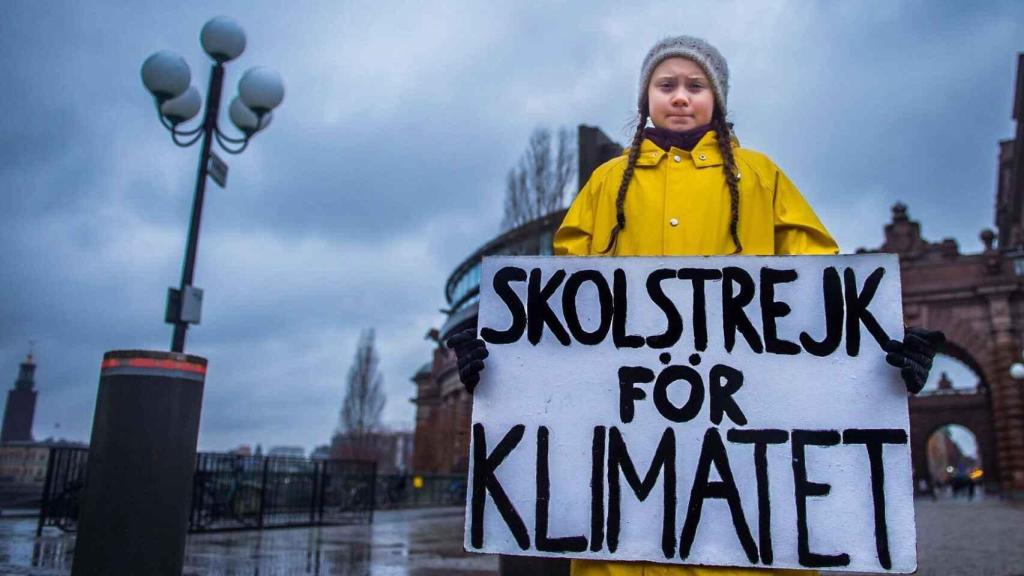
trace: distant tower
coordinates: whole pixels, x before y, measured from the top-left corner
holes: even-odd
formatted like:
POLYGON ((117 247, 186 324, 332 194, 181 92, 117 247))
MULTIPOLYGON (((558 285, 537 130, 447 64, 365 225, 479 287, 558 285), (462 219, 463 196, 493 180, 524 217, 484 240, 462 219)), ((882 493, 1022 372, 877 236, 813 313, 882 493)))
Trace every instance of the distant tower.
POLYGON ((32 428, 37 392, 34 388, 34 374, 36 366, 30 352, 21 365, 14 389, 9 391, 4 414, 2 433, 0 433, 0 442, 25 441, 32 441, 32 428))
POLYGON ((1001 250, 1024 254, 1024 53, 1018 55, 1018 62, 1012 119, 1016 121, 1015 139, 1000 142, 1000 148, 998 156, 998 173, 995 223, 998 229, 998 246, 1001 250))

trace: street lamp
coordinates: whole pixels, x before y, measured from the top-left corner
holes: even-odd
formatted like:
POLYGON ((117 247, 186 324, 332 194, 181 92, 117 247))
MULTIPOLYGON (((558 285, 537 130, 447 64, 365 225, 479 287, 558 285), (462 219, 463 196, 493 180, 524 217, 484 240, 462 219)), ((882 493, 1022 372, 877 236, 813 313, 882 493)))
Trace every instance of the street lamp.
MULTIPOLYGON (((1020 362, 1015 362, 1010 366, 1009 371, 1010 376, 1015 380, 1019 381, 1024 380, 1024 365, 1020 362)), ((1022 352, 1022 357, 1024 357, 1024 352, 1022 352)))
MULTIPOLYGON (((1024 364, 1020 360, 1011 364, 1008 371, 1011 378, 1019 382, 1024 380, 1024 364)), ((1021 359, 1024 359, 1024 350, 1022 350, 1021 355, 1021 359)))
POLYGON ((283 100, 284 89, 280 76, 273 70, 261 67, 252 68, 245 72, 238 85, 239 96, 231 101, 228 114, 231 121, 242 133, 242 137, 231 137, 219 128, 218 119, 225 63, 238 57, 246 46, 245 32, 234 20, 221 16, 208 21, 202 29, 200 39, 204 50, 213 60, 207 93, 205 113, 201 124, 191 129, 182 128, 182 124, 195 117, 201 109, 200 91, 190 85, 191 75, 188 65, 181 56, 169 51, 159 51, 146 59, 141 69, 142 81, 154 98, 161 124, 170 131, 173 142, 180 147, 188 147, 202 140, 197 179, 191 214, 186 252, 180 287, 169 289, 165 321, 174 325, 171 351, 184 352, 185 334, 189 324, 199 324, 203 291, 192 285, 206 179, 208 175, 221 187, 226 186, 227 166, 211 149, 214 139, 222 150, 230 154, 239 154, 247 147, 251 138, 270 124, 273 109, 283 100))

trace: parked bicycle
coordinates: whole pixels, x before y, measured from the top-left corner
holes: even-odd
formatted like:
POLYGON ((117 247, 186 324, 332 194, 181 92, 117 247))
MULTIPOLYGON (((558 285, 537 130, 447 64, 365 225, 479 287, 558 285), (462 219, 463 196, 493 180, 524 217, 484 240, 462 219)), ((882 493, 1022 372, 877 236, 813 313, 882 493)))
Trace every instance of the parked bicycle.
POLYGON ((259 521, 262 488, 259 483, 245 480, 244 470, 239 463, 234 468, 230 477, 225 477, 214 472, 197 472, 195 493, 193 497, 194 506, 193 529, 202 530, 227 523, 243 527, 256 527, 259 521))

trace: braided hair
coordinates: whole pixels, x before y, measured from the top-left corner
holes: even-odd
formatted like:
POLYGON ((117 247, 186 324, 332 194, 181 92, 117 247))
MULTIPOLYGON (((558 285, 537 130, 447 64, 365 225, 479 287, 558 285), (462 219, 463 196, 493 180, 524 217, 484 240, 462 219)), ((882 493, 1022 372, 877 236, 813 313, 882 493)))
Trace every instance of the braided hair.
POLYGON ((644 108, 640 108, 638 116, 638 120, 631 145, 627 163, 616 197, 616 224, 611 231, 608 245, 599 253, 604 254, 609 253, 615 245, 619 234, 626 226, 626 222, 624 210, 624 203, 629 184, 632 178, 641 145, 644 138, 644 132, 648 117, 648 111, 644 108))
POLYGON ((724 175, 730 191, 730 207, 731 215, 729 229, 735 248, 733 254, 738 254, 742 252, 742 245, 738 235, 739 209, 739 189, 738 185, 740 174, 736 165, 731 143, 732 137, 731 124, 726 121, 725 116, 717 107, 711 121, 717 137, 717 142, 724 164, 724 175))
MULTIPOLYGON (((731 144, 732 136, 731 125, 725 119, 725 114, 716 106, 712 119, 712 128, 716 131, 717 142, 724 164, 724 175, 730 191, 730 204, 731 216, 729 229, 735 248, 733 254, 742 253, 742 244, 738 235, 739 211, 739 183, 740 174, 737 168, 731 144)), ((624 207, 625 199, 639 153, 648 116, 647 109, 641 109, 630 150, 626 167, 616 196, 616 223, 610 234, 608 245, 599 253, 607 254, 614 248, 619 234, 626 226, 624 207)))

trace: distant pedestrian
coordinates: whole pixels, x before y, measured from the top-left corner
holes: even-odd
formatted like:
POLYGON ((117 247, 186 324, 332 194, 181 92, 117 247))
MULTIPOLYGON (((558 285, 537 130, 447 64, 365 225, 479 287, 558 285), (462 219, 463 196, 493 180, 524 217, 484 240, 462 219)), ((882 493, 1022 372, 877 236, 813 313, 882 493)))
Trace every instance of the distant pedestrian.
POLYGON ((937 501, 937 497, 935 488, 929 477, 925 476, 921 476, 916 479, 917 494, 920 496, 930 496, 933 501, 937 501))

